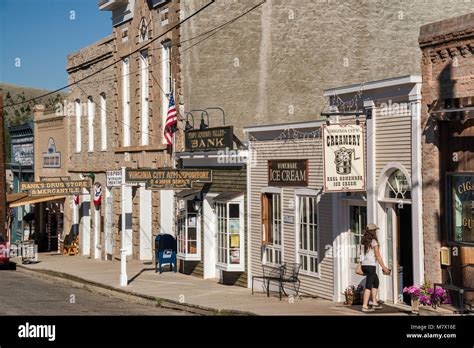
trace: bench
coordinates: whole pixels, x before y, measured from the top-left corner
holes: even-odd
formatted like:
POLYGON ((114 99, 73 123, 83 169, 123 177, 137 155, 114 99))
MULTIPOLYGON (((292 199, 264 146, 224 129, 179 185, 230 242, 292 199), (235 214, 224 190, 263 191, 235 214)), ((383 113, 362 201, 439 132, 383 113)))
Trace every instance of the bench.
POLYGON ((64 238, 63 245, 63 255, 78 255, 79 238, 78 236, 74 237, 70 234, 64 238))
MULTIPOLYGON (((453 280, 452 273, 452 266, 450 266, 446 268, 446 269, 448 273, 448 282, 446 283, 435 283, 434 285, 434 289, 436 292, 436 288, 439 287, 443 288, 443 289, 458 293, 459 304, 461 316, 462 315, 464 314, 464 293, 470 292, 474 292, 474 288, 455 285, 453 280)), ((468 267, 474 267, 474 264, 466 264, 461 267, 461 269, 468 267)))
POLYGON ((299 292, 300 284, 299 276, 300 264, 294 263, 285 263, 279 266, 262 265, 262 276, 252 276, 252 295, 254 292, 254 279, 262 279, 263 283, 263 287, 266 292, 268 298, 270 295, 270 284, 272 281, 278 283, 279 291, 279 299, 281 300, 283 292, 287 296, 288 296, 284 288, 284 283, 292 283, 297 296, 299 296, 299 292))

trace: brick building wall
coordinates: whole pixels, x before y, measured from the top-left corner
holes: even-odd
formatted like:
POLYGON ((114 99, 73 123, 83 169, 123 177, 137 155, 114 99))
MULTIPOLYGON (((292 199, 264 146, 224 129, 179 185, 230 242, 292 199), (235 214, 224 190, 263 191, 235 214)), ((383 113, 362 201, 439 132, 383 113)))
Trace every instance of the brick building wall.
MULTIPOLYGON (((420 63, 421 53, 418 46, 419 27, 423 24, 471 12, 473 3, 462 0, 406 0, 402 1, 380 0, 322 0, 267 0, 265 4, 198 44, 205 36, 189 42, 185 41, 220 25, 243 13, 262 1, 258 0, 239 1, 223 0, 216 2, 202 13, 181 27, 182 41, 182 69, 184 98, 183 102, 186 110, 217 106, 224 108, 227 123, 235 126, 236 132, 241 135, 241 127, 265 124, 273 124, 312 120, 319 117, 321 110, 328 111, 327 100, 322 96, 325 89, 405 75, 421 75, 420 63)), ((208 2, 207 0, 181 0, 184 18, 208 2)), ((216 113, 211 119, 214 125, 222 124, 216 113)))
MULTIPOLYGON (((443 133, 450 133, 451 126, 455 123, 461 128, 456 130, 459 135, 466 133, 474 134, 472 123, 462 123, 455 121, 437 121, 436 115, 430 115, 429 111, 435 108, 464 107, 469 103, 474 104, 474 13, 426 25, 421 27, 419 42, 422 53, 422 68, 423 84, 422 90, 423 100, 422 105, 423 161, 422 165, 423 185, 423 212, 425 252, 425 277, 429 282, 441 281, 442 273, 440 265, 440 247, 446 244, 446 236, 448 232, 447 213, 444 208, 447 199, 446 195, 447 189, 445 185, 446 171, 464 171, 469 168, 464 167, 461 158, 459 164, 454 162, 450 144, 454 139, 443 140, 443 133), (449 105, 452 101, 459 100, 463 97, 465 105, 449 105)), ((467 156, 474 158, 472 150, 463 153, 464 161, 470 162, 467 156)))

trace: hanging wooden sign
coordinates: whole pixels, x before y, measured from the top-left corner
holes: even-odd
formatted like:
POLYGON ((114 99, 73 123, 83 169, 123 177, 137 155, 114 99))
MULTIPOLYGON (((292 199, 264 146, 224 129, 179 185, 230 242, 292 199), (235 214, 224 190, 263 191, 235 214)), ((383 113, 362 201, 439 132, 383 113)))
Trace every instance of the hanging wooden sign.
POLYGON ((214 128, 203 130, 197 130, 185 132, 185 151, 193 152, 198 151, 208 151, 224 149, 233 149, 233 127, 229 126, 230 127, 224 127, 214 128))
POLYGON ((308 160, 272 160, 268 162, 268 186, 275 186, 280 187, 285 186, 308 187, 308 160))
POLYGON ((20 191, 27 191, 29 196, 42 196, 55 195, 59 196, 72 195, 83 195, 83 188, 90 188, 91 184, 89 180, 72 180, 68 181, 55 181, 47 182, 49 181, 39 182, 20 182, 20 191))
POLYGON ((147 189, 154 190, 179 190, 192 187, 193 183, 208 183, 212 182, 212 170, 202 169, 204 170, 184 169, 126 169, 125 176, 125 181, 127 184, 136 183, 145 183, 147 189))

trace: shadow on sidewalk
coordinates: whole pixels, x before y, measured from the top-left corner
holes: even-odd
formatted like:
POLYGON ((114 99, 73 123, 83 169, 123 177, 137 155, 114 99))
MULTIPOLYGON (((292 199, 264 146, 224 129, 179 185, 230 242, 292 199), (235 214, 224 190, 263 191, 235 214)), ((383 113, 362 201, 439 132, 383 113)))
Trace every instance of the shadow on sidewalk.
POLYGON ((135 275, 131 278, 129 279, 128 284, 129 285, 137 278, 143 273, 147 271, 155 271, 155 268, 144 268, 141 270, 135 275))

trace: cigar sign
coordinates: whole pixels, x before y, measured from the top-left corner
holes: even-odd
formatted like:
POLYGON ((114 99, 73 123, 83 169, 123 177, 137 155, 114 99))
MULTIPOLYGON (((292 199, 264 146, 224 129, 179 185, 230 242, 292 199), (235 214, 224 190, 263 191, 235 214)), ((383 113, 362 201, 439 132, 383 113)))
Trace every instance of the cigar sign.
POLYGON ((287 186, 308 187, 308 160, 272 160, 268 162, 268 182, 269 186, 276 186, 278 187, 287 186))
POLYGON ((324 192, 342 192, 365 191, 366 187, 365 169, 364 146, 365 146, 363 129, 362 125, 349 124, 345 125, 341 124, 324 126, 323 133, 324 176, 324 192))

